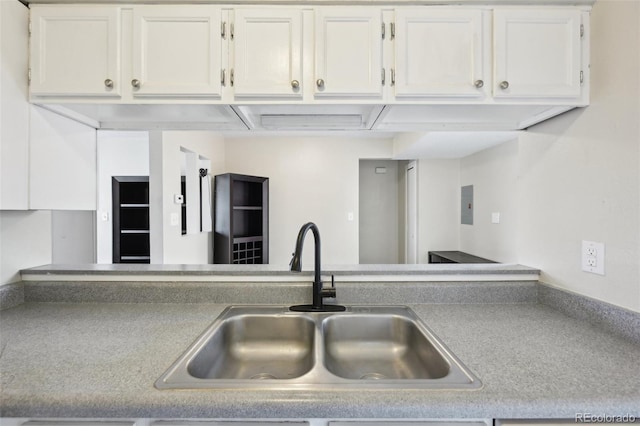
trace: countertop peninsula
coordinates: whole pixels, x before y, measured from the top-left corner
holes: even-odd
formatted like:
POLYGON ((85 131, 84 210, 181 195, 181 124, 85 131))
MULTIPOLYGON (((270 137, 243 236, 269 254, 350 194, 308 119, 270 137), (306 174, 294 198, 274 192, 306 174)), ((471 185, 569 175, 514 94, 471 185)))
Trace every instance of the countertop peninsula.
MULTIPOLYGON (((558 418, 573 419, 580 413, 640 416, 640 341, 626 338, 586 321, 575 319, 539 301, 531 290, 538 283, 502 283, 499 288, 513 284, 523 295, 469 303, 407 303, 456 356, 482 381, 484 387, 474 390, 376 390, 374 386, 369 390, 157 390, 153 384, 185 350, 230 303, 138 303, 35 301, 27 296, 24 304, 0 312, 0 417, 54 418, 59 417, 101 418, 332 419, 431 419, 558 418)), ((427 283, 422 288, 416 283, 411 289, 416 295, 437 290, 448 283, 427 283)), ((397 304, 382 297, 375 301, 363 301, 358 304, 397 304)), ((495 282, 468 284, 491 289, 495 282)), ((358 296, 355 292, 347 298, 353 305, 358 296)), ((44 284, 50 290, 58 284, 44 284)))

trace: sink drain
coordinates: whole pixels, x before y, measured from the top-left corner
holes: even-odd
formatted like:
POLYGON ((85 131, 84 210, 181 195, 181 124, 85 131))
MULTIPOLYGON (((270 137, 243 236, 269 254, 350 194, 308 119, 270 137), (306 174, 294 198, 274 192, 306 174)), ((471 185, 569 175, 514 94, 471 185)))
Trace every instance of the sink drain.
POLYGON ((378 380, 387 379, 387 376, 384 375, 379 373, 368 373, 361 376, 360 379, 365 380, 378 380))
POLYGON ((250 379, 255 380, 262 380, 273 379, 277 379, 277 377, 269 373, 259 373, 250 377, 250 379))

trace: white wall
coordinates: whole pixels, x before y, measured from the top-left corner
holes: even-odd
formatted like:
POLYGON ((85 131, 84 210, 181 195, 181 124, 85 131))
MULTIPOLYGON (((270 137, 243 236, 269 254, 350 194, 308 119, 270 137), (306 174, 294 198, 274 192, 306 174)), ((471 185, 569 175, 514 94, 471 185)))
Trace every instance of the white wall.
MULTIPOLYGON (((359 159, 391 158, 392 143, 391 139, 375 139, 360 137, 322 137, 266 136, 258 138, 226 138, 226 171, 230 172, 268 177, 270 192, 269 218, 270 222, 269 249, 270 263, 285 266, 289 264, 299 229, 305 223, 311 221, 317 224, 321 235, 323 264, 357 264, 359 259, 358 248, 358 219, 359 215, 358 200, 359 159), (348 221, 348 213, 353 213, 354 221, 348 221)), ((313 265, 313 241, 309 235, 303 258, 305 269, 313 265)))
POLYGON ((95 212, 91 211, 73 211, 51 210, 52 244, 52 263, 57 264, 79 264, 96 263, 95 212))
POLYGON ((428 251, 439 250, 459 250, 460 226, 460 160, 424 160, 418 160, 418 263, 428 263, 428 251))
POLYGON ((591 103, 588 108, 577 110, 529 129, 520 139, 519 244, 519 263, 543 269, 541 281, 640 312, 640 17, 640 2, 608 0, 596 2, 592 12, 591 89, 591 103), (606 245, 605 277, 582 272, 580 261, 581 239, 602 242, 606 245))
MULTIPOLYGON (((460 251, 504 263, 513 263, 518 261, 517 244, 518 208, 517 203, 518 195, 518 141, 514 140, 460 159, 460 181, 459 186, 473 185, 474 193, 473 211, 474 211, 473 225, 460 225, 460 251), (500 213, 500 224, 492 224, 491 214, 495 212, 500 213)), ((459 211, 457 217, 459 222, 459 211)))
POLYGON ((97 153, 98 163, 97 170, 98 202, 96 218, 96 263, 112 263, 113 235, 112 224, 112 176, 149 176, 149 147, 148 132, 98 131, 97 140, 97 153))
POLYGON ((52 244, 51 211, 0 211, 0 285, 7 284, 20 281, 19 270, 52 263, 52 244))
MULTIPOLYGON (((174 203, 173 196, 181 193, 180 185, 182 157, 180 148, 183 147, 211 160, 211 169, 208 173, 213 176, 224 172, 225 147, 224 138, 219 133, 203 131, 167 131, 161 133, 160 138, 152 137, 150 141, 152 145, 150 148, 152 161, 158 161, 158 156, 154 154, 158 147, 152 144, 161 143, 162 185, 160 200, 156 199, 152 202, 161 202, 162 207, 162 218, 151 220, 152 247, 154 243, 154 238, 162 237, 160 245, 162 253, 152 252, 152 263, 161 262, 167 264, 202 264, 211 263, 213 258, 212 237, 212 232, 201 232, 194 234, 181 235, 181 225, 173 226, 170 220, 171 213, 181 215, 181 205, 174 203), (161 226, 160 232, 154 232, 154 226, 161 226)), ((152 188, 150 183, 150 196, 156 189, 152 188)), ((152 166, 151 175, 155 174, 152 166)), ((153 203, 149 209, 155 208, 153 203)), ((151 210, 150 215, 156 214, 151 210)))

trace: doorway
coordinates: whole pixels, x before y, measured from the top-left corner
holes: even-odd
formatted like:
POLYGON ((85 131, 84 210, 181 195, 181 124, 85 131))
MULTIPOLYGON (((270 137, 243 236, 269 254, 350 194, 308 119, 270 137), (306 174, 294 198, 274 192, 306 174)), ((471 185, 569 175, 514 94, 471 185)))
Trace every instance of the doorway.
MULTIPOLYGON (((413 179, 413 189, 416 183, 414 170, 412 175, 407 171, 410 161, 388 160, 360 160, 359 167, 359 264, 401 264, 409 261, 407 248, 412 247, 408 241, 411 235, 415 243, 416 236, 416 213, 408 214, 408 209, 415 210, 416 202, 415 196, 408 198, 408 179, 413 179), (408 219, 412 220, 413 226, 408 226, 408 219), (413 234, 409 233, 409 229, 413 230, 413 234)), ((415 264, 415 251, 412 251, 413 257, 415 264)))

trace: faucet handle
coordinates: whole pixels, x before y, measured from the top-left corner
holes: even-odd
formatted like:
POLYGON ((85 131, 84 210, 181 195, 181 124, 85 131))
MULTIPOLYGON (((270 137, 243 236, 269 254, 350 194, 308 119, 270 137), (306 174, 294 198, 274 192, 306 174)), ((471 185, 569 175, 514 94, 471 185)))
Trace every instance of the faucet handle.
POLYGON ((322 289, 321 292, 323 298, 335 298, 336 296, 336 292, 334 276, 332 273, 331 278, 331 287, 322 289))

